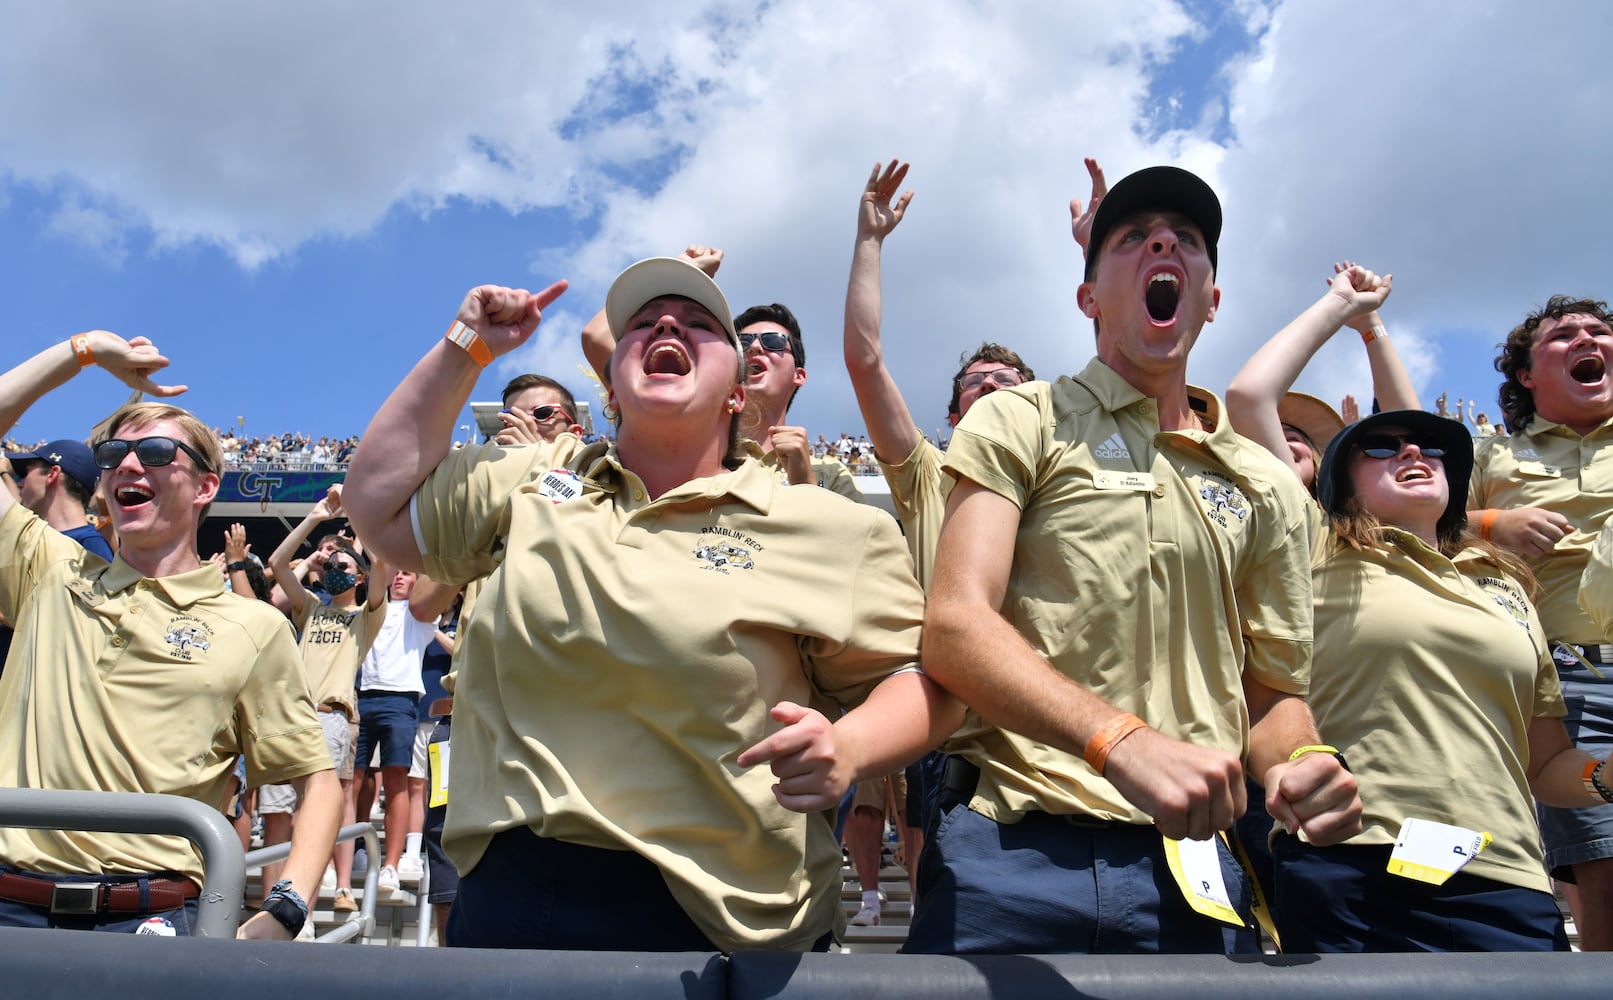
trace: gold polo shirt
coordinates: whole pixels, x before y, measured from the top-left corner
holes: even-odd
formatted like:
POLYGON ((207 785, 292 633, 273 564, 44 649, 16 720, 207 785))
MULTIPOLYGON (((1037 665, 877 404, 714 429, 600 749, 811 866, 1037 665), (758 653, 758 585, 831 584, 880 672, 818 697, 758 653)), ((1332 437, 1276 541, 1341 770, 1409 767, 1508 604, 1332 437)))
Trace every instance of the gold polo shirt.
POLYGON ((1580 606, 1599 630, 1601 643, 1613 642, 1613 522, 1607 522, 1599 532, 1582 575, 1578 599, 1580 606))
MULTIPOLYGON (((1155 403, 1095 358, 1080 375, 999 390, 976 402, 952 436, 943 467, 1013 501, 1021 513, 1002 614, 1055 669, 1171 738, 1245 755, 1249 723, 1241 684, 1244 671, 1274 690, 1303 696, 1307 689, 1311 646, 1309 542, 1305 497, 1291 471, 1222 422, 1213 430, 1160 431, 1155 403)), ((982 769, 972 809, 1000 822, 1013 822, 1032 810, 1144 824, 1152 822, 1079 757, 984 723, 973 713, 950 747, 982 769)))
POLYGON ((442 842, 461 872, 472 872, 495 832, 526 825, 539 835, 599 848, 633 850, 654 862, 682 907, 719 948, 805 949, 844 919, 839 898, 841 856, 828 814, 795 814, 776 803, 769 767, 738 768, 736 755, 779 728, 767 711, 783 700, 816 708, 833 720, 891 674, 917 665, 923 599, 894 521, 876 508, 847 504, 823 490, 786 486, 755 460, 711 478, 693 480, 652 501, 639 477, 621 468, 613 450, 562 439, 549 446, 468 448, 451 453, 419 489, 410 505, 428 575, 451 584, 486 577, 472 614, 461 622, 456 659, 453 784, 442 842))
POLYGON ((1613 506, 1613 419, 1583 436, 1536 414, 1528 427, 1507 437, 1499 436, 1478 440, 1469 501, 1469 509, 1539 506, 1558 512, 1568 519, 1573 529, 1546 555, 1531 564, 1542 590, 1538 610, 1549 639, 1582 644, 1605 643, 1606 637, 1578 605, 1580 580, 1597 537, 1613 506))
POLYGON ((920 431, 918 442, 913 451, 898 466, 880 461, 880 467, 889 485, 894 509, 903 528, 918 579, 927 592, 931 581, 934 557, 947 500, 955 480, 943 472, 944 452, 926 439, 920 431))
POLYGON ((1341 749, 1359 783, 1364 828, 1349 844, 1393 845, 1405 818, 1425 819, 1490 833, 1495 840, 1462 871, 1514 886, 1550 892, 1528 779, 1528 726, 1535 717, 1563 717, 1565 708, 1540 621, 1520 585, 1477 549, 1463 550, 1452 561, 1407 532, 1389 528, 1380 547, 1356 552, 1338 541, 1325 517, 1317 510, 1314 655, 1309 701, 1323 741, 1341 749))
POLYGON ((325 605, 310 596, 296 622, 300 635, 299 649, 315 705, 320 708, 331 707, 342 709, 350 721, 357 721, 355 680, 363 660, 373 643, 385 618, 385 604, 374 610, 366 604, 342 608, 325 605))
MULTIPOLYGON (((818 486, 858 503, 865 503, 862 492, 855 482, 855 477, 847 466, 834 456, 813 457, 809 461, 818 486)), ((760 453, 758 448, 755 458, 764 466, 775 471, 781 482, 789 484, 788 473, 782 461, 774 451, 760 453)))
MULTIPOLYGON (((218 808, 230 786, 237 755, 245 755, 249 786, 283 782, 332 767, 287 620, 269 605, 225 592, 219 570, 210 564, 177 576, 148 580, 119 558, 107 565, 18 504, 0 518, 0 611, 16 623, 16 637, 0 686, 0 786, 175 794, 218 808)), ((65 874, 177 872, 201 882, 201 857, 185 838, 0 828, 0 862, 23 870, 65 874)))

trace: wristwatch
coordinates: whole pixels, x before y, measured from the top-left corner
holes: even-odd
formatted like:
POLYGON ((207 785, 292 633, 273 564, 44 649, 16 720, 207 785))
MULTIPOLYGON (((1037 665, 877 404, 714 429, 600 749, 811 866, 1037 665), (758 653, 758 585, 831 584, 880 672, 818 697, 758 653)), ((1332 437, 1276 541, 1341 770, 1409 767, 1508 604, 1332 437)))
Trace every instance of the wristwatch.
POLYGON ((226 567, 228 572, 245 571, 248 569, 250 564, 244 559, 229 563, 226 567))
POLYGON ((270 892, 262 905, 261 910, 271 915, 287 929, 293 937, 300 933, 308 917, 308 907, 306 903, 293 887, 290 879, 282 879, 271 886, 270 892))

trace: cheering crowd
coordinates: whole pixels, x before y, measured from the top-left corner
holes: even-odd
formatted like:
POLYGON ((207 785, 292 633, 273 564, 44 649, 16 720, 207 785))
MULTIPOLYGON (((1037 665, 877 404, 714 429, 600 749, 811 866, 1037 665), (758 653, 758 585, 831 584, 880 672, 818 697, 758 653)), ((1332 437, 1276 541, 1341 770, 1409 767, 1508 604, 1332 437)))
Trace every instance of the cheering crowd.
MULTIPOLYGON (((345 480, 268 559, 275 588, 255 584, 240 540, 213 566, 195 540, 227 459, 217 435, 177 405, 156 345, 99 330, 71 336, 0 375, 0 434, 44 394, 94 365, 155 398, 118 409, 89 443, 56 441, 7 456, 14 490, 0 491, 0 611, 16 630, 0 684, 0 785, 180 793, 214 806, 251 787, 292 851, 241 936, 296 936, 327 866, 345 889, 352 861, 331 848, 339 822, 366 813, 365 765, 387 793, 385 880, 424 839, 451 946, 610 950, 828 949, 842 929, 837 809, 865 889, 859 924, 881 917, 865 861, 897 774, 917 900, 905 950, 914 953, 1252 953, 1257 922, 1286 951, 1567 950, 1551 879, 1567 885, 1583 948, 1613 949, 1612 679, 1613 571, 1613 328, 1604 302, 1560 296, 1522 317, 1498 355, 1504 435, 1421 409, 1382 315, 1394 280, 1350 260, 1336 263, 1327 292, 1258 349, 1221 397, 1186 383, 1187 358, 1216 311, 1221 203, 1206 183, 1178 167, 1149 167, 1110 186, 1091 159, 1092 197, 1071 203, 1072 234, 1086 258, 1077 303, 1095 331, 1095 356, 1081 371, 1040 381, 1009 344, 968 349, 952 382, 945 449, 920 431, 882 351, 881 256, 911 204, 906 163, 876 165, 858 199, 841 353, 898 518, 866 506, 846 462, 787 416, 807 380, 806 337, 786 304, 732 310, 714 280, 723 254, 703 245, 626 267, 581 335, 604 389, 614 440, 585 442, 565 389, 536 374, 505 389, 504 430, 484 446, 454 447, 455 422, 484 368, 525 344, 565 289, 471 288, 448 329, 383 402, 349 458, 345 480), (1288 391, 1318 348, 1346 326, 1360 336, 1375 380, 1372 413, 1288 391), (102 496, 116 557, 73 538, 68 479, 102 496), (433 642, 452 669, 428 698, 418 668, 433 642), (298 550, 338 515, 353 529, 297 564, 298 550), (432 769, 452 749, 452 789, 432 769)), ((177 838, 0 828, 0 924, 185 934, 194 917, 201 863, 177 838)))

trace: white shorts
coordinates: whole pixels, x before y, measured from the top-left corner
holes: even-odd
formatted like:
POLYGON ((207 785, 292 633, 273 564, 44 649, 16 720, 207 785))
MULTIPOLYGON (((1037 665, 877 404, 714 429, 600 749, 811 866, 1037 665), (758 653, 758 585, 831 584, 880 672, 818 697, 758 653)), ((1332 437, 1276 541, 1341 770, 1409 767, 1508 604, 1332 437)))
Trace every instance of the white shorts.
POLYGON ((428 747, 432 733, 436 730, 437 719, 419 722, 413 746, 411 764, 407 775, 411 778, 424 780, 427 776, 428 747))

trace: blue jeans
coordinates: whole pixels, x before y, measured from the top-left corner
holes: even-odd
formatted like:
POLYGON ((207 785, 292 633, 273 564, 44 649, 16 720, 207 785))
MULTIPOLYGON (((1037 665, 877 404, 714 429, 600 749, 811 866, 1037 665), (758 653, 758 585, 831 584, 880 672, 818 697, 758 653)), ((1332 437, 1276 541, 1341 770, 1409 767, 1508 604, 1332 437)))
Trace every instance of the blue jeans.
MULTIPOLYGON (((1574 882, 1571 865, 1613 857, 1613 804, 1576 809, 1536 805, 1548 869, 1555 879, 1574 882)), ((1604 677, 1598 678, 1582 664, 1566 667, 1558 663, 1558 675, 1568 715, 1563 720, 1569 736, 1576 746, 1600 758, 1606 758, 1613 749, 1613 666, 1598 666, 1604 677)))
POLYGON ((358 696, 359 732, 355 753, 355 767, 368 769, 376 746, 380 746, 380 767, 408 767, 412 764, 414 739, 418 723, 417 710, 418 696, 412 693, 384 691, 359 691, 358 696))
POLYGON ((1388 873, 1386 867, 1393 847, 1383 845, 1313 847, 1284 832, 1275 838, 1276 890, 1273 906, 1284 950, 1289 953, 1511 951, 1567 951, 1569 947, 1561 916, 1552 895, 1460 872, 1439 887, 1388 873))
MULTIPOLYGON (((151 920, 163 921, 163 931, 171 927, 176 936, 191 936, 194 932, 198 903, 197 899, 191 898, 181 908, 137 914, 103 914, 93 915, 53 914, 46 908, 0 899, 0 926, 26 928, 50 928, 91 931, 132 933, 151 920)), ((28 872, 29 876, 54 882, 82 883, 87 882, 124 883, 138 880, 135 876, 123 875, 101 877, 78 875, 52 875, 28 872)), ((0 868, 11 873, 17 869, 0 868)))
MULTIPOLYGON (((944 796, 934 837, 926 842, 918 867, 918 901, 904 953, 963 954, 1255 953, 1258 949, 1252 928, 1234 928, 1196 913, 1188 906, 1166 864, 1161 835, 1152 827, 1032 813, 1014 824, 1000 824, 976 813, 950 794, 944 796)), ((1221 848, 1223 879, 1239 913, 1249 913, 1248 882, 1223 844, 1221 848)))

